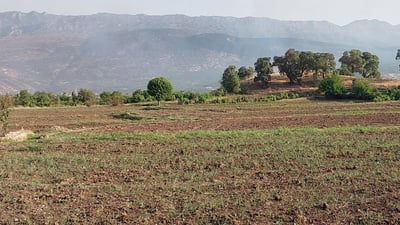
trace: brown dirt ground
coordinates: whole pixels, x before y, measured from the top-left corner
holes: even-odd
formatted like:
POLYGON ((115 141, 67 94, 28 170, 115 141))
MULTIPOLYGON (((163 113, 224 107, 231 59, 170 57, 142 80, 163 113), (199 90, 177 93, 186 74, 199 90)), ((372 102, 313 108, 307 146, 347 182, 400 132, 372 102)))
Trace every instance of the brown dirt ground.
POLYGON ((79 131, 90 130, 94 132, 142 132, 165 131, 214 130, 274 129, 281 127, 316 127, 320 128, 342 126, 400 126, 400 102, 366 103, 349 104, 345 101, 332 104, 328 101, 301 99, 295 100, 285 100, 273 105, 267 103, 263 104, 246 103, 238 105, 233 104, 211 105, 199 105, 185 106, 174 104, 165 104, 161 110, 147 110, 146 106, 91 107, 35 109, 15 109, 11 112, 10 127, 12 131, 23 129, 38 132, 47 130, 64 128, 79 131), (137 114, 145 118, 138 121, 126 121, 115 119, 112 115, 120 112, 129 112, 137 114))
MULTIPOLYGON (((269 162, 273 157, 267 153, 257 160, 251 152, 240 154, 231 163, 212 159, 201 164, 185 156, 185 150, 173 149, 160 154, 160 149, 167 149, 166 143, 141 140, 122 140, 115 142, 64 142, 46 143, 46 135, 56 132, 84 134, 89 133, 102 134, 124 132, 171 132, 205 130, 264 130, 280 128, 292 128, 315 127, 319 128, 355 126, 400 127, 400 101, 378 103, 339 101, 329 101, 303 98, 269 103, 214 104, 188 105, 164 104, 160 109, 154 106, 138 105, 90 107, 36 108, 16 108, 11 110, 9 131, 16 131, 22 129, 33 131, 44 138, 27 143, 33 150, 26 152, 24 143, 8 145, 0 144, 0 158, 13 148, 9 154, 20 156, 25 164, 13 163, 3 165, 20 166, 27 174, 22 176, 8 167, 0 172, 0 184, 10 192, 0 192, 0 200, 6 208, 0 210, 0 223, 9 224, 59 224, 61 220, 66 224, 151 224, 152 220, 164 224, 197 224, 196 215, 188 212, 181 217, 169 214, 169 208, 193 201, 200 195, 205 199, 219 199, 215 192, 226 198, 244 196, 242 202, 209 209, 205 224, 223 224, 224 219, 232 224, 244 224, 236 219, 237 205, 246 204, 248 211, 241 213, 249 216, 250 224, 269 224, 274 216, 283 224, 348 224, 372 212, 391 216, 381 220, 386 222, 381 224, 395 224, 400 218, 398 181, 388 184, 385 180, 389 174, 398 172, 395 167, 384 168, 384 174, 374 181, 367 177, 341 178, 340 174, 362 173, 364 168, 343 164, 349 158, 365 159, 376 158, 393 160, 393 166, 398 162, 393 152, 399 150, 397 146, 381 147, 376 152, 360 151, 355 153, 337 152, 327 154, 332 167, 316 168, 288 159, 275 167, 261 166, 263 162, 269 162), (305 212, 288 207, 297 201, 301 203, 308 196, 327 195, 334 190, 340 196, 366 196, 358 201, 354 200, 354 205, 326 204, 322 201, 316 205, 304 206, 305 212), (214 173, 211 180, 185 178, 181 183, 188 185, 188 189, 180 188, 183 193, 175 193, 175 171, 198 174, 214 173), (160 157, 160 164, 152 165, 150 159, 144 168, 135 167, 129 156, 131 150, 143 157, 160 157), (74 169, 65 158, 81 153, 92 168, 83 168, 78 164, 74 169), (336 177, 342 184, 332 189, 309 179, 310 175, 325 179, 336 177), (113 114, 125 113, 137 114, 142 120, 129 121, 114 118, 113 114), (46 171, 35 171, 35 165, 50 163, 53 156, 57 169, 46 171), (140 187, 144 186, 139 196, 128 196, 118 189, 132 191, 130 187, 140 187), (263 196, 264 192, 277 194, 258 202, 257 196, 263 196), (267 209, 275 213, 268 218, 264 218, 262 212, 267 209), (244 171, 242 175, 232 174, 232 168, 244 171), (35 147, 46 147, 45 151, 35 151, 35 147), (334 212, 341 212, 340 222, 334 212), (129 168, 119 168, 124 162, 129 168), (311 185, 310 193, 303 190, 311 185), (236 168, 236 163, 246 168, 236 168), (64 165, 69 171, 62 171, 64 165), (128 160, 120 157, 125 154, 128 160), (149 200, 139 204, 142 199, 149 200)), ((234 155, 232 149, 244 146, 255 150, 258 145, 250 143, 234 143, 221 150, 215 142, 212 147, 202 142, 202 154, 212 153, 209 158, 219 154, 223 161, 224 154, 234 155)), ((388 133, 379 138, 390 140, 398 138, 398 133, 388 133)), ((368 142, 369 134, 360 133, 352 137, 368 142)), ((263 90, 253 96, 266 95, 263 90)), ((180 143, 168 143, 179 148, 180 143)), ((198 205, 207 204, 198 200, 198 205)), ((362 221, 358 224, 365 224, 369 221, 362 221)))

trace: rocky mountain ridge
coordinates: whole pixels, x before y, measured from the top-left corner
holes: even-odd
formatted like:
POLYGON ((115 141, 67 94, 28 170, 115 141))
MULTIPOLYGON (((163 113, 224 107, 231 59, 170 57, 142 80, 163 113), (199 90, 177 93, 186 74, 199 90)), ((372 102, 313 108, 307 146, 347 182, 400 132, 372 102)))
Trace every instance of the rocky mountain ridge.
POLYGON ((357 21, 345 26, 340 26, 327 22, 308 21, 304 22, 292 21, 282 21, 266 18, 200 17, 191 17, 180 15, 158 16, 98 14, 87 16, 62 16, 33 12, 29 13, 13 12, 0 13, 0 89, 2 93, 10 92, 14 93, 22 89, 33 91, 69 92, 81 88, 88 88, 98 92, 106 90, 120 90, 128 93, 139 88, 144 88, 150 78, 161 75, 171 79, 177 89, 185 90, 189 89, 200 90, 217 87, 224 68, 231 64, 251 66, 258 57, 281 55, 289 48, 334 53, 338 58, 343 51, 354 48, 375 53, 381 58, 381 69, 384 74, 397 74, 397 63, 394 59, 396 49, 400 47, 396 40, 400 40, 400 27, 379 21, 357 21))

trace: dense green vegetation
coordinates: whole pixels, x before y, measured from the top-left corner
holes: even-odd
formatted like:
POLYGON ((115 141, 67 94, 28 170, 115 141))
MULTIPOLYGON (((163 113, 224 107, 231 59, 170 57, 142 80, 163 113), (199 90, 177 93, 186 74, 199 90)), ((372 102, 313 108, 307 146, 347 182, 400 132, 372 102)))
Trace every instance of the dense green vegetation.
POLYGON ((320 82, 318 91, 323 94, 328 98, 343 99, 371 100, 376 101, 381 101, 400 100, 400 86, 396 88, 392 88, 386 89, 381 91, 375 88, 364 78, 360 78, 353 80, 352 86, 350 90, 347 90, 343 82, 343 79, 338 75, 332 75, 327 77, 320 82))

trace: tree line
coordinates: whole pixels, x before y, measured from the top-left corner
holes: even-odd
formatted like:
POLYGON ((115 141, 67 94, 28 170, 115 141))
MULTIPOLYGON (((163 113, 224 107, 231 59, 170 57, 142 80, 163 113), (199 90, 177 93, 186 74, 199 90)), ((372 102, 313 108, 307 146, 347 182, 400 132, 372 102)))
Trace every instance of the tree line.
MULTIPOLYGON (((204 103, 213 95, 225 95, 218 90, 211 93, 198 93, 190 91, 173 91, 173 87, 170 81, 162 76, 149 80, 146 90, 139 89, 134 91, 132 94, 124 94, 119 91, 104 91, 98 94, 88 89, 81 89, 78 91, 70 93, 54 94, 54 93, 39 91, 31 93, 27 90, 22 90, 15 95, 3 95, 0 99, 0 106, 4 104, 4 109, 14 106, 33 107, 67 106, 72 106, 83 105, 87 106, 100 105, 110 105, 115 106, 123 104, 150 102, 157 101, 159 104, 161 100, 172 101, 177 101, 181 104, 200 103, 204 103)), ((2 107, 0 107, 0 116, 1 114, 2 107)))
POLYGON ((274 71, 275 66, 281 75, 287 76, 291 84, 301 84, 302 79, 305 74, 313 73, 316 80, 321 75, 323 79, 328 74, 354 75, 359 74, 365 78, 380 78, 379 65, 379 57, 369 52, 364 52, 354 49, 343 53, 342 57, 338 60, 341 64, 340 68, 336 69, 336 63, 335 56, 331 53, 323 53, 307 51, 298 51, 294 49, 290 49, 282 56, 275 56, 271 62, 271 57, 266 57, 258 58, 253 67, 247 67, 243 66, 236 70, 236 66, 232 65, 226 68, 223 74, 221 84, 224 89, 229 93, 240 93, 241 89, 240 84, 242 80, 249 79, 254 77, 254 82, 260 82, 264 87, 268 87, 271 80, 271 75, 274 71))

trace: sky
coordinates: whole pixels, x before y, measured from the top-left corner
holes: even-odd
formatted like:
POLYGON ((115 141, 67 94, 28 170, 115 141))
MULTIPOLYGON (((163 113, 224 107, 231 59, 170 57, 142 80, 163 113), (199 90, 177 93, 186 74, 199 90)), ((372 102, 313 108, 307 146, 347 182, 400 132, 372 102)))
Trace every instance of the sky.
POLYGON ((345 25, 356 20, 367 19, 376 19, 388 22, 394 25, 400 25, 400 0, 0 0, 0 12, 13 11, 32 12, 30 11, 44 12, 52 14, 67 15, 86 15, 100 13, 133 14, 163 15, 178 14, 182 14, 190 16, 223 16, 246 17, 265 17, 282 20, 307 20, 328 21, 340 25, 345 25))

